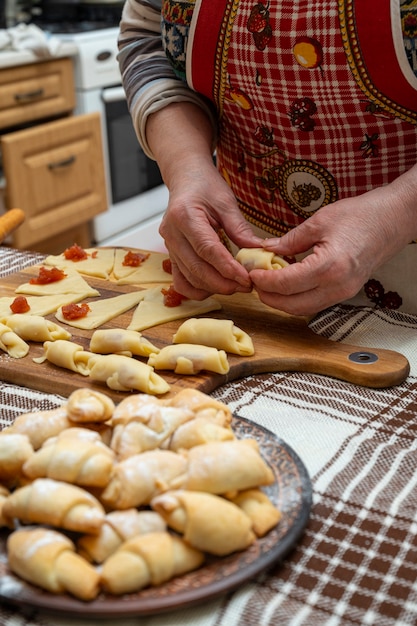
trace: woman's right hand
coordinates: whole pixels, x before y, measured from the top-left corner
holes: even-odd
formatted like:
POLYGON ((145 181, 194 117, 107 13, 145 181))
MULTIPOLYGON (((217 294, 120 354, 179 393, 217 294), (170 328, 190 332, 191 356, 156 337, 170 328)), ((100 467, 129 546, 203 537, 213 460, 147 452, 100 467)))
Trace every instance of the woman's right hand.
POLYGON ((204 163, 200 160, 194 164, 188 162, 187 167, 177 171, 175 181, 171 183, 168 207, 160 227, 160 233, 169 252, 172 263, 174 288, 179 292, 191 299, 201 300, 214 293, 229 295, 235 292, 251 292, 252 286, 247 270, 237 262, 222 242, 219 235, 221 230, 239 247, 261 246, 263 240, 255 236, 249 224, 242 216, 230 187, 221 176, 211 160, 204 163))

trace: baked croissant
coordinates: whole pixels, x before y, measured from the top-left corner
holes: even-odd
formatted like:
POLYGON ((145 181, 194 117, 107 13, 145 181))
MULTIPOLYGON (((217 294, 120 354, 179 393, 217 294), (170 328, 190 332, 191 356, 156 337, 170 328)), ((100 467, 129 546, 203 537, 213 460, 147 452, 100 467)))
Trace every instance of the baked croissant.
POLYGON ((104 590, 112 594, 132 593, 151 585, 156 586, 168 581, 174 577, 193 570, 201 566, 204 560, 204 556, 202 552, 193 548, 185 543, 182 539, 166 532, 157 532, 144 535, 139 535, 123 543, 117 551, 104 562, 101 575, 101 584, 104 590))
POLYGON ((66 536, 54 530, 38 527, 17 530, 8 537, 7 544, 8 561, 11 570, 21 578, 50 592, 56 594, 67 592, 86 602, 92 600, 98 595, 100 575, 93 566, 75 552, 75 547, 72 541, 66 536))
MULTIPOLYGON (((231 427, 225 427, 209 419, 202 417, 198 417, 181 425, 172 433, 170 438, 166 443, 167 448, 174 451, 178 451, 191 448, 195 446, 207 443, 211 441, 223 441, 236 439, 231 427)), ((163 443, 161 447, 165 447, 165 443, 163 443)))
POLYGON ((95 487, 105 487, 110 479, 115 460, 115 456, 112 450, 102 442, 99 434, 95 431, 79 427, 73 427, 60 433, 57 437, 47 440, 41 448, 29 457, 23 466, 23 472, 28 478, 33 479, 40 477, 46 477, 82 486, 95 487))
POLYGON ((169 399, 169 406, 184 408, 188 408, 194 412, 195 417, 206 417, 214 420, 224 426, 230 425, 232 418, 232 414, 230 408, 225 404, 217 400, 198 390, 190 388, 183 388, 176 395, 169 399))
POLYGON ((10 494, 10 492, 4 485, 0 485, 0 528, 8 527, 9 528, 14 528, 14 524, 12 519, 8 518, 3 512, 3 506, 5 502, 10 494))
POLYGON ((15 486, 19 479, 24 463, 33 455, 34 451, 29 439, 27 435, 12 432, 0 431, 0 482, 9 487, 15 486))
POLYGON ((149 504, 154 496, 175 486, 177 480, 185 474, 187 466, 187 461, 182 455, 166 450, 155 449, 131 456, 115 465, 113 475, 107 486, 100 495, 101 502, 109 509, 125 509, 149 504))
POLYGON ((163 517, 170 528, 182 534, 186 543, 202 551, 219 556, 224 556, 233 552, 245 549, 253 543, 256 537, 252 530, 252 521, 239 507, 222 497, 213 494, 193 491, 178 490, 168 492, 155 497, 151 502, 151 507, 163 517))
POLYGON ((3 429, 2 433, 18 433, 27 435, 34 450, 38 450, 48 438, 55 436, 72 425, 68 417, 65 405, 63 406, 49 410, 26 413, 18 416, 10 427, 3 429))
POLYGON ((271 469, 265 462, 260 454, 257 442, 253 439, 237 439, 230 441, 215 441, 193 447, 181 453, 187 460, 187 472, 183 479, 183 483, 179 486, 188 490, 209 492, 216 494, 229 494, 251 488, 274 483, 274 475, 271 469))
POLYGON ((265 493, 258 489, 250 489, 239 493, 230 500, 242 509, 251 520, 253 530, 258 537, 262 537, 268 533, 280 520, 282 516, 281 512, 277 509, 265 493))
POLYGON ((137 535, 147 534, 147 533, 166 530, 166 524, 161 516, 157 512, 146 510, 139 510, 134 508, 120 511, 113 511, 107 514, 104 522, 98 534, 87 534, 80 537, 77 542, 77 549, 78 553, 88 560, 100 564, 113 553, 125 541, 137 535))
POLYGON ((112 417, 115 407, 113 400, 108 396, 103 393, 86 388, 79 388, 70 394, 67 404, 67 409, 68 417, 74 422, 81 423, 90 422, 104 422, 108 420, 112 417))
POLYGON ((38 478, 33 482, 12 492, 3 505, 3 513, 10 518, 16 518, 23 523, 34 523, 45 524, 69 530, 87 533, 98 532, 105 519, 105 512, 99 501, 92 495, 78 486, 46 478, 38 478))
POLYGON ((120 424, 116 424, 113 429, 113 434, 111 442, 111 446, 120 460, 136 454, 162 446, 163 444, 181 424, 190 420, 194 417, 192 411, 181 408, 150 404, 145 404, 137 416, 131 419, 128 423, 120 424))

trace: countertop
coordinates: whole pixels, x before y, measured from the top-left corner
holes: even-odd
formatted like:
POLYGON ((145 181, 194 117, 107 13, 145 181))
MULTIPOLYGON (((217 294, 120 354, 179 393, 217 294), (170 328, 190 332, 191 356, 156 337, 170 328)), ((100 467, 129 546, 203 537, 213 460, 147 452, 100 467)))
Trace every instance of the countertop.
POLYGON ((0 69, 8 68, 50 60, 67 57, 72 57, 76 55, 78 50, 76 45, 69 41, 64 41, 54 38, 53 45, 49 45, 48 39, 45 34, 45 48, 37 53, 31 49, 26 49, 23 44, 16 43, 16 49, 5 45, 1 46, 4 35, 4 31, 0 31, 0 69))
MULTIPOLYGON (((293 545, 283 560, 230 593, 188 608, 177 608, 166 614, 146 616, 126 615, 107 620, 89 618, 87 604, 82 615, 50 614, 32 607, 7 606, 2 600, 0 611, 0 623, 4 626, 91 626, 105 623, 109 626, 246 626, 364 626, 411 626, 417 623, 417 326, 417 317, 387 310, 339 305, 322 312, 310 324, 313 331, 330 339, 360 346, 391 349, 402 353, 410 362, 410 374, 404 382, 391 388, 378 389, 366 388, 324 376, 298 372, 283 372, 251 376, 222 386, 210 394, 229 405, 236 416, 248 419, 278 436, 295 451, 310 475, 313 492, 310 519, 299 541, 293 545)), ((9 424, 21 413, 60 406, 64 399, 0 381, 0 427, 9 424)), ((0 277, 41 261, 41 255, 0 247, 0 277)))

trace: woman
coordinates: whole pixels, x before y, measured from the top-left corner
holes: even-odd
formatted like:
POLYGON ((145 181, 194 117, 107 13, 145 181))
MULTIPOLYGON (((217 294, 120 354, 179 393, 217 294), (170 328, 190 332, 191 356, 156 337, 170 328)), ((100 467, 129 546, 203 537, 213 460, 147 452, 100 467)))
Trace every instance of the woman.
POLYGON ((161 0, 127 0, 123 13, 119 42, 122 77, 138 138, 147 154, 157 161, 170 194, 168 208, 160 229, 173 262, 174 288, 190 298, 201 299, 213 293, 227 294, 255 289, 264 303, 293 314, 311 314, 362 292, 362 302, 417 312, 417 285, 414 277, 417 258, 417 225, 417 0, 297 0, 283 0, 272 4, 270 0, 163 0, 161 28, 161 0), (263 246, 283 256, 301 259, 278 272, 254 270, 249 274, 232 258, 234 248, 263 246), (212 155, 216 147, 216 165, 212 155))

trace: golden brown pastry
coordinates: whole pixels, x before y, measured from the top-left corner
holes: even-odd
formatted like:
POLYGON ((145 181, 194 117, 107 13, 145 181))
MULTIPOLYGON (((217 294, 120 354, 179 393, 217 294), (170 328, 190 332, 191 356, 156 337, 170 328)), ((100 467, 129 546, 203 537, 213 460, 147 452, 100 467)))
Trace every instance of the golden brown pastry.
POLYGON ((252 529, 258 537, 264 536, 274 527, 278 524, 282 516, 281 512, 276 508, 266 494, 259 489, 251 489, 238 493, 231 501, 241 508, 249 517, 252 522, 252 529))
POLYGON ((228 361, 226 351, 203 345, 182 343, 163 347, 158 353, 150 355, 148 359, 148 365, 159 370, 173 370, 175 373, 185 375, 194 375, 203 370, 222 374, 226 374, 230 368, 228 361))
POLYGON ((95 431, 79 427, 73 427, 62 432, 54 438, 47 440, 40 449, 31 455, 23 465, 23 473, 31 480, 41 477, 45 477, 87 487, 106 487, 112 473, 115 461, 115 456, 112 450, 102 442, 99 434, 95 431))
POLYGON ((112 426, 115 426, 119 424, 125 424, 136 418, 140 419, 144 414, 150 416, 154 411, 158 413, 160 406, 167 406, 167 401, 151 394, 143 393, 139 393, 130 395, 124 398, 116 405, 111 421, 112 426))
POLYGON ((192 419, 194 415, 191 411, 181 408, 158 405, 153 405, 149 403, 144 405, 139 414, 126 423, 120 424, 116 424, 113 429, 113 434, 111 442, 111 447, 115 452, 119 460, 121 460, 133 455, 162 446, 176 430, 180 425, 192 419))
POLYGON ((188 343, 189 344, 201 344, 242 356, 250 356, 254 354, 254 348, 252 339, 248 334, 234 324, 233 320, 209 318, 191 318, 182 323, 174 335, 172 340, 174 344, 188 343))
POLYGON ((54 594, 69 593, 78 598, 85 601, 93 600, 99 594, 99 574, 93 566, 75 552, 75 547, 72 541, 66 536, 52 529, 38 528, 18 529, 10 535, 7 541, 7 552, 10 569, 23 579, 54 594))
POLYGON ((0 431, 0 482, 6 486, 11 487, 17 484, 21 475, 23 464, 35 453, 27 435, 3 431, 0 431))
POLYGON ((72 425, 68 417, 66 405, 57 408, 43 411, 35 411, 17 416, 13 424, 2 431, 4 433, 17 433, 27 435, 34 450, 39 449, 47 439, 55 436, 64 429, 68 428, 72 425))
POLYGON ((3 485, 0 485, 0 528, 8 527, 9 528, 14 528, 14 524, 12 519, 7 517, 3 512, 3 506, 5 502, 10 494, 10 490, 3 485))
POLYGON ((168 492, 154 498, 151 503, 152 508, 162 516, 170 528, 182 534, 186 543, 202 551, 219 556, 224 556, 233 552, 245 549, 254 542, 256 536, 253 532, 251 519, 236 505, 222 497, 212 494, 193 491, 178 490, 168 492))
POLYGON ((195 569, 202 565, 204 558, 203 553, 186 544, 182 539, 166 532, 161 532, 137 536, 122 544, 119 549, 104 562, 101 575, 101 584, 104 590, 112 594, 132 593, 151 585, 156 586, 168 581, 174 577, 195 569))
POLYGON ((179 451, 183 449, 187 449, 213 441, 223 441, 236 439, 233 430, 228 426, 225 427, 208 418, 202 417, 197 417, 177 427, 168 440, 160 445, 174 451, 179 451))
POLYGON ((116 464, 112 478, 100 497, 105 506, 110 509, 125 509, 149 504, 152 498, 158 494, 169 489, 174 485, 176 480, 186 472, 187 462, 183 456, 171 451, 156 449, 132 456, 116 464))
POLYGON ((177 394, 168 400, 169 406, 187 408, 193 411, 196 417, 204 417, 209 418, 224 426, 226 426, 231 423, 232 415, 230 408, 225 404, 196 389, 189 388, 185 388, 180 390, 177 394))
POLYGON ((111 389, 119 391, 130 391, 134 390, 141 391, 148 394, 162 395, 166 393, 170 390, 170 385, 160 376, 154 372, 153 368, 148 365, 133 358, 121 355, 93 355, 89 360, 88 366, 90 378, 93 380, 103 382, 111 389))
POLYGON ((120 511, 113 511, 107 514, 104 522, 98 534, 87 534, 80 537, 77 542, 77 551, 88 560, 100 564, 112 554, 125 541, 137 535, 146 534, 152 532, 160 532, 166 530, 166 524, 163 519, 158 513, 148 510, 139 510, 133 508, 120 511))
POLYGON ((189 490, 209 492, 215 494, 227 494, 255 487, 272 484, 274 480, 274 475, 271 469, 265 462, 260 454, 256 440, 250 439, 235 440, 231 441, 216 441, 194 447, 182 452, 187 461, 187 472, 180 487, 189 490))
POLYGON ((77 423, 100 422, 105 422, 112 417, 115 407, 113 400, 107 395, 103 393, 86 388, 79 388, 70 394, 67 404, 67 412, 68 416, 72 421, 77 423))
POLYGON ((38 478, 33 482, 12 492, 3 506, 3 511, 6 516, 17 519, 23 523, 33 523, 46 524, 63 529, 87 533, 98 532, 104 521, 105 517, 104 509, 97 499, 85 490, 77 486, 47 478, 38 478))
POLYGON ((254 269, 278 270, 288 265, 288 262, 281 257, 273 253, 262 248, 243 248, 238 251, 235 257, 237 261, 241 263, 249 272, 254 269))
POLYGON ((91 352, 102 354, 122 354, 126 356, 131 356, 133 355, 146 357, 153 353, 159 352, 159 348, 155 346, 138 331, 128 330, 120 328, 102 329, 94 331, 91 338, 89 347, 91 352))

